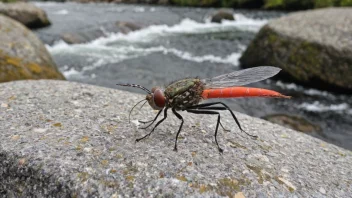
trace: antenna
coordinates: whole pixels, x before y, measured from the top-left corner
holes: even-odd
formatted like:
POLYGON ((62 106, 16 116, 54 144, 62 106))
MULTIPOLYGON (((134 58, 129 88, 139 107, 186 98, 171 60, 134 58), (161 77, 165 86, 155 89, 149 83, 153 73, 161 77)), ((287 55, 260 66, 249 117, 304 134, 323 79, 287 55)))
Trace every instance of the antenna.
POLYGON ((151 94, 151 91, 144 87, 140 85, 134 84, 115 84, 121 86, 135 87, 141 89, 145 91, 149 94, 151 94))

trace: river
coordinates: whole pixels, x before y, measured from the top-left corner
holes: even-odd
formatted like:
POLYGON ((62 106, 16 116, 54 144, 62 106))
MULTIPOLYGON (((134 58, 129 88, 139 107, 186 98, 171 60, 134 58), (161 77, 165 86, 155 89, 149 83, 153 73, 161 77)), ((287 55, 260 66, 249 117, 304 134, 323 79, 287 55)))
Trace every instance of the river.
MULTIPOLYGON (((60 70, 68 80, 142 93, 139 89, 124 88, 114 85, 120 82, 139 84, 148 88, 155 86, 165 86, 170 82, 184 77, 197 76, 201 78, 210 77, 240 69, 239 58, 260 28, 270 20, 286 13, 276 12, 245 10, 235 10, 236 21, 227 21, 221 24, 210 23, 209 15, 216 10, 211 8, 187 8, 160 6, 93 3, 87 4, 44 2, 34 2, 37 6, 45 10, 53 24, 49 27, 35 30, 36 34, 48 43, 47 48, 52 55, 60 70), (127 34, 106 32, 105 36, 83 44, 70 45, 58 40, 54 43, 48 41, 58 35, 67 32, 83 32, 88 29, 104 29, 105 24, 114 23, 117 21, 130 22, 146 27, 140 30, 127 34)), ((273 80, 267 80, 262 82, 253 84, 252 86, 272 89, 294 97, 290 100, 258 98, 254 99, 232 99, 224 100, 232 109, 252 116, 259 117, 276 114, 286 114, 298 116, 321 128, 309 134, 342 147, 352 150, 352 101, 348 95, 338 94, 313 89, 290 83, 273 80)))

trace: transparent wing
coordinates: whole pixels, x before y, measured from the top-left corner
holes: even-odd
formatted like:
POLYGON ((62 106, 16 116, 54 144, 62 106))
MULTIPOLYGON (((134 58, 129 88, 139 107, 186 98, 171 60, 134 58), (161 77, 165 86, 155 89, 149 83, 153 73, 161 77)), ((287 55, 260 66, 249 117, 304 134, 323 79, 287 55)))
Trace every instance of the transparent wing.
POLYGON ((203 79, 202 81, 206 84, 206 87, 211 88, 231 87, 232 86, 240 86, 260 81, 271 77, 277 74, 281 69, 276 67, 270 66, 258 66, 260 67, 256 67, 237 71, 228 74, 224 74, 219 76, 207 79, 203 79))

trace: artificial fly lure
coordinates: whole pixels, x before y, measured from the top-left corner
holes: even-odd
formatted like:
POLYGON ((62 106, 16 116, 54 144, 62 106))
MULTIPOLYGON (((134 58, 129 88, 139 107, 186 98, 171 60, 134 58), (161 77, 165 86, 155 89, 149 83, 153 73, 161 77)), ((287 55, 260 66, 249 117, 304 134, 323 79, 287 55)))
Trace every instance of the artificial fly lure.
POLYGON ((271 77, 277 74, 281 69, 270 66, 259 66, 261 67, 256 67, 232 72, 215 77, 206 79, 192 78, 187 78, 176 81, 163 88, 159 87, 154 87, 150 90, 142 86, 134 84, 116 84, 122 86, 135 87, 144 90, 147 94, 145 99, 137 103, 131 110, 141 102, 146 100, 152 108, 159 111, 153 120, 140 122, 144 124, 151 123, 141 129, 145 129, 151 126, 157 119, 163 110, 165 116, 159 121, 156 124, 150 132, 141 138, 136 139, 136 143, 151 135, 155 128, 167 118, 167 113, 168 109, 171 109, 174 115, 181 120, 181 124, 177 133, 174 148, 177 152, 177 141, 184 122, 183 117, 176 111, 186 111, 195 114, 213 114, 218 116, 215 132, 215 141, 220 153, 224 151, 219 145, 217 139, 217 134, 219 125, 225 130, 220 121, 220 113, 217 111, 228 110, 231 114, 237 125, 241 131, 254 138, 258 137, 250 134, 243 130, 238 120, 233 112, 225 103, 221 102, 201 103, 203 100, 215 98, 257 97, 284 98, 291 98, 274 91, 265 89, 248 87, 241 87, 241 86, 260 81, 271 77))

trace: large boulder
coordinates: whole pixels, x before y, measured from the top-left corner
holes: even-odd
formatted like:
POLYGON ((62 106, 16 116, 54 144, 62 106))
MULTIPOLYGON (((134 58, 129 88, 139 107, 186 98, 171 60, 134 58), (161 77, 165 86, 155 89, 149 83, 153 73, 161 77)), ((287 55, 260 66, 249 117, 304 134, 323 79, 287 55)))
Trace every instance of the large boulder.
POLYGON ((0 14, 0 82, 4 82, 9 81, 25 79, 64 79, 63 75, 58 70, 50 55, 41 41, 29 30, 21 24, 14 20, 0 14))
POLYGON ((283 69, 283 73, 282 77, 288 77, 295 81, 322 89, 338 90, 352 92, 352 41, 351 37, 352 27, 352 8, 331 8, 311 11, 297 12, 269 22, 266 26, 263 27, 246 50, 240 60, 243 67, 251 67, 261 65, 274 65, 283 69))
POLYGON ((0 14, 3 14, 18 21, 26 26, 30 28, 38 28, 47 26, 51 24, 46 14, 43 10, 32 4, 24 2, 6 3, 1 3, 0 1, 0 14))
POLYGON ((178 141, 178 152, 173 151, 175 137, 181 122, 170 110, 166 121, 159 125, 149 138, 136 144, 135 140, 152 130, 137 129, 137 119, 150 120, 157 114, 149 106, 132 112, 131 123, 128 122, 130 108, 145 96, 112 89, 66 81, 40 80, 38 81, 18 81, 0 84, 0 194, 5 197, 237 197, 350 197, 352 193, 351 178, 352 156, 351 152, 302 133, 276 125, 260 119, 250 117, 239 113, 235 113, 245 130, 260 137, 255 141, 240 131, 229 113, 221 114, 221 123, 231 132, 219 129, 218 138, 219 144, 224 150, 223 154, 219 153, 214 141, 214 132, 217 115, 197 115, 180 112, 185 121, 178 141))

